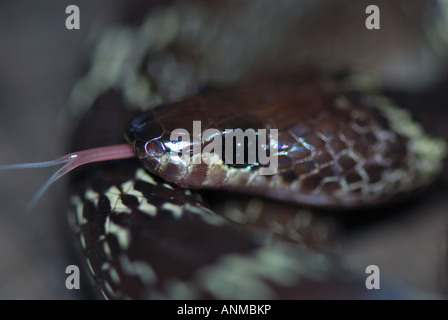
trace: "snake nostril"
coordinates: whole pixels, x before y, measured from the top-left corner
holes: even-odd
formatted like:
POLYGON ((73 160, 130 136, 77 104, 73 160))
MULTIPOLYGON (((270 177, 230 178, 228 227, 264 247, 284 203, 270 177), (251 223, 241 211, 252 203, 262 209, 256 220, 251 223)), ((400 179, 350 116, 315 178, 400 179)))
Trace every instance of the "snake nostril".
POLYGON ((161 142, 157 140, 151 140, 146 143, 144 149, 148 157, 152 158, 156 157, 160 157, 164 155, 166 153, 166 149, 165 145, 161 142))

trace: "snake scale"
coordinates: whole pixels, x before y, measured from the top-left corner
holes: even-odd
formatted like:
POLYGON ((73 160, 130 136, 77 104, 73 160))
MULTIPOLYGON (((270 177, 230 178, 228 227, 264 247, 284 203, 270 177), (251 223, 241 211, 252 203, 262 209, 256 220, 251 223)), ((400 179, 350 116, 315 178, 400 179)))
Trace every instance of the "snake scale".
POLYGON ((121 26, 107 32, 95 50, 90 71, 75 86, 70 102, 72 106, 88 105, 95 98, 93 105, 83 117, 70 151, 123 143, 123 133, 140 159, 122 160, 80 168, 72 174, 69 219, 83 263, 98 296, 108 299, 211 299, 383 298, 406 297, 406 294, 387 284, 379 291, 366 291, 364 277, 346 269, 329 249, 339 210, 348 209, 362 215, 362 208, 407 198, 431 184, 441 173, 446 149, 445 142, 429 134, 410 115, 364 82, 363 77, 316 71, 305 72, 291 52, 301 52, 300 41, 290 41, 298 21, 308 21, 301 12, 313 12, 314 5, 304 2, 280 2, 278 6, 247 1, 236 9, 232 4, 206 5, 201 0, 188 3, 153 4, 131 17, 132 27, 121 26), (160 159, 151 158, 143 147, 155 137, 166 147, 169 133, 178 127, 190 130, 194 120, 201 120, 205 127, 224 128, 279 128, 279 173, 273 176, 259 177, 255 168, 236 168, 217 163, 209 167, 180 167, 164 153, 160 159), (228 189, 233 193, 218 191, 199 194, 184 187, 228 189), (317 207, 313 213, 297 204, 317 207), (319 211, 329 208, 334 211, 321 215, 319 211), (211 84, 209 89, 198 90, 203 84, 211 84), (260 199, 264 194, 275 200, 260 199), (144 106, 151 111, 134 110, 144 106), (252 196, 236 194, 235 190, 252 196))

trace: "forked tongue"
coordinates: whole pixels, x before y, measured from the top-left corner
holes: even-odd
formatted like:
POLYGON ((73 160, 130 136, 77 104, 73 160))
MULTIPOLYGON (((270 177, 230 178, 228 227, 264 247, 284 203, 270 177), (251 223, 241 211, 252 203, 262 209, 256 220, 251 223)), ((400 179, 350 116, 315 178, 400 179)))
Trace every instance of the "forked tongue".
POLYGON ((131 158, 135 157, 135 154, 132 148, 127 144, 120 144, 111 146, 88 149, 68 154, 54 160, 42 162, 5 165, 1 165, 0 170, 24 169, 33 168, 39 168, 59 165, 64 164, 61 168, 54 173, 44 184, 33 197, 27 205, 24 212, 30 212, 42 196, 53 183, 71 171, 80 166, 91 163, 111 160, 131 158))

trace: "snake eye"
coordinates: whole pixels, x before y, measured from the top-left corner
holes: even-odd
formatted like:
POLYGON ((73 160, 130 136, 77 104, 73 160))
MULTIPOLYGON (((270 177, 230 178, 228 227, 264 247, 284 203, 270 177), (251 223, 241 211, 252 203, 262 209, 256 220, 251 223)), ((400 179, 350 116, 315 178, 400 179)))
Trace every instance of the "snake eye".
POLYGON ((258 150, 258 134, 253 129, 242 129, 238 128, 223 133, 223 141, 222 150, 223 160, 228 166, 240 169, 250 167, 254 168, 260 166, 258 150), (247 131, 251 130, 251 132, 247 131))
POLYGON ((161 157, 166 153, 166 149, 164 144, 158 140, 149 140, 145 145, 145 151, 148 157, 153 158, 161 157))

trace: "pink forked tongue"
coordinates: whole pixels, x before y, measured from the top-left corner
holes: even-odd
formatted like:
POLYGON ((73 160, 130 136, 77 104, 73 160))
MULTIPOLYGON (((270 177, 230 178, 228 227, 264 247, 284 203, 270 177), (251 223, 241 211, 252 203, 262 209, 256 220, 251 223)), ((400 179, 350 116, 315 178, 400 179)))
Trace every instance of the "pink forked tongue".
POLYGON ((127 144, 120 144, 111 146, 95 148, 72 153, 63 156, 55 160, 43 162, 35 163, 16 164, 0 166, 0 170, 22 169, 31 168, 36 168, 52 166, 63 164, 66 164, 53 174, 45 183, 34 196, 28 204, 25 210, 28 212, 32 209, 48 188, 57 180, 66 174, 78 167, 86 164, 110 160, 132 158, 136 156, 132 148, 127 144))

